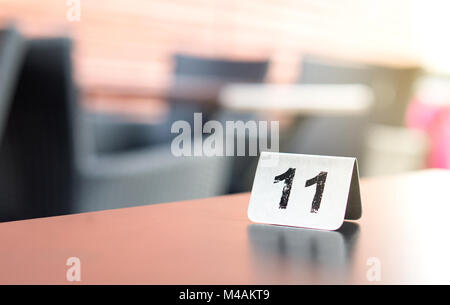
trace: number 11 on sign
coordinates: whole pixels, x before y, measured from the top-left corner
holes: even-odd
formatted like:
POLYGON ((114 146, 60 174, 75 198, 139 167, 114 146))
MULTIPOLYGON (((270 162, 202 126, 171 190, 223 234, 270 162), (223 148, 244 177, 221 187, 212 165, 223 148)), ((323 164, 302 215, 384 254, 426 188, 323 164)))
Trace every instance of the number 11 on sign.
MULTIPOLYGON (((321 202, 327 176, 327 172, 321 171, 318 175, 306 181, 305 188, 316 184, 316 191, 312 203, 310 213, 317 213, 320 207, 321 202)), ((282 191, 282 195, 279 204, 279 209, 286 209, 288 204, 289 198, 296 169, 294 168, 289 168, 287 171, 279 175, 274 177, 274 183, 277 183, 281 181, 285 183, 282 191)))

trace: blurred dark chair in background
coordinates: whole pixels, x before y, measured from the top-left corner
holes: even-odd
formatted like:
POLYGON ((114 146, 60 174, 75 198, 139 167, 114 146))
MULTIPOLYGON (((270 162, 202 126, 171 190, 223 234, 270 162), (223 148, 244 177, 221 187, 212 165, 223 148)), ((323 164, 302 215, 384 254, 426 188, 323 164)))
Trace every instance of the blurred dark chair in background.
MULTIPOLYGON (((188 82, 192 80, 203 82, 205 87, 209 84, 214 90, 213 94, 207 94, 209 98, 213 97, 213 100, 196 100, 192 98, 177 98, 171 99, 171 107, 170 122, 177 120, 184 120, 193 124, 193 116, 194 112, 201 112, 203 115, 203 121, 212 120, 217 120, 223 123, 228 120, 231 121, 236 121, 240 120, 244 122, 251 120, 258 121, 258 116, 253 114, 244 114, 218 108, 218 97, 221 89, 231 83, 263 83, 268 69, 269 60, 255 61, 240 61, 197 57, 188 55, 179 54, 174 57, 174 78, 173 82, 175 87, 184 87, 182 82, 188 82)), ((257 162, 257 157, 248 156, 248 147, 246 147, 246 152, 245 156, 238 156, 232 157, 232 172, 230 180, 230 187, 226 193, 232 193, 248 191, 250 190, 253 179, 252 175, 257 162)), ((245 143, 249 143, 248 134, 246 134, 245 143)), ((235 135, 235 151, 236 147, 237 135, 235 135)))
POLYGON ((403 121, 404 111, 403 107, 406 107, 408 93, 417 71, 413 69, 398 69, 356 64, 341 61, 329 60, 306 56, 302 61, 300 83, 307 84, 361 84, 369 86, 374 91, 374 107, 369 112, 357 115, 334 117, 312 117, 303 119, 300 123, 297 131, 293 133, 293 140, 290 145, 290 150, 300 153, 357 157, 364 172, 364 150, 365 138, 370 122, 381 122, 396 125, 401 125, 403 121), (380 112, 384 115, 376 115, 380 112))
POLYGON ((193 56, 184 54, 178 54, 174 56, 175 63, 175 67, 174 71, 175 77, 183 76, 203 78, 213 78, 225 82, 263 82, 268 68, 268 60, 258 61, 252 61, 232 60, 209 58, 205 58, 197 56, 193 56))
POLYGON ((373 65, 352 63, 341 60, 336 60, 323 58, 312 56, 305 56, 302 61, 300 82, 307 84, 347 84, 354 83, 367 85, 373 90, 375 102, 373 112, 370 116, 370 120, 376 123, 397 126, 403 126, 405 112, 412 93, 412 89, 414 82, 421 73, 421 69, 417 68, 411 68, 389 67, 373 65))
POLYGON ((230 83, 260 83, 264 81, 268 66, 268 61, 239 61, 220 59, 206 58, 180 54, 174 55, 174 65, 173 88, 185 88, 192 84, 199 84, 197 91, 208 92, 208 85, 211 92, 202 97, 201 94, 190 96, 170 98, 171 109, 169 123, 178 120, 184 120, 193 123, 193 112, 202 112, 204 121, 210 120, 212 116, 216 116, 218 108, 217 100, 221 88, 230 83))
POLYGON ((223 193, 227 184, 228 158, 187 157, 177 158, 170 153, 170 144, 136 149, 128 148, 112 152, 106 149, 100 153, 96 151, 92 120, 78 107, 77 94, 72 78, 71 59, 71 42, 66 39, 42 39, 29 41, 17 89, 13 101, 0 151, 0 174, 2 202, 0 216, 1 221, 48 216, 105 209, 212 196, 223 193))
POLYGON ((166 124, 162 125, 158 123, 146 123, 131 119, 123 115, 86 111, 86 118, 89 124, 92 128, 95 151, 99 154, 114 154, 146 148, 153 147, 170 143, 170 129, 166 129, 166 124))
MULTIPOLYGON (((306 117, 302 119, 293 135, 290 150, 300 153, 339 156, 357 157, 360 163, 362 163, 364 137, 368 124, 368 113, 356 115, 352 114, 349 116, 336 116, 306 117)), ((343 63, 337 64, 305 57, 302 61, 300 84, 370 84, 372 75, 371 69, 363 66, 345 64, 343 63)))

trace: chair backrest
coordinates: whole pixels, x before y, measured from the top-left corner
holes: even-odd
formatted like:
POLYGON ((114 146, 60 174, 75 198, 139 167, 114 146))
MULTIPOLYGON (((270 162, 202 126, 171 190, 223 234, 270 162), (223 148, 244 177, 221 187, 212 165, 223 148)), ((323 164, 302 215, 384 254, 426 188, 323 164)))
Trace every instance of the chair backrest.
POLYGON ((307 84, 353 84, 351 83, 360 84, 371 85, 374 74, 374 69, 369 66, 360 64, 317 59, 312 57, 305 57, 302 61, 301 73, 300 78, 300 83, 307 84))
POLYGON ((74 169, 76 165, 75 154, 75 145, 74 120, 77 116, 73 113, 76 109, 75 102, 75 91, 72 78, 71 55, 71 42, 67 38, 32 40, 28 42, 26 55, 8 119, 3 142, 0 148, 1 199, 9 204, 8 213, 2 215, 4 220, 31 218, 43 216, 50 216, 70 210, 72 196, 71 192, 72 188, 74 169))
MULTIPOLYGON (((302 120, 297 130, 293 134, 295 139, 292 144, 291 150, 301 153, 310 154, 328 155, 357 157, 360 162, 363 157, 364 147, 364 138, 368 123, 369 113, 356 115, 342 116, 308 117, 302 120)), ((301 73, 299 82, 303 84, 357 84, 372 85, 374 74, 373 68, 368 66, 328 60, 324 60, 312 57, 305 57, 302 61, 301 73)))
MULTIPOLYGON (((243 61, 209 58, 178 54, 174 59, 174 81, 176 82, 184 77, 203 78, 207 80, 212 80, 220 84, 219 88, 230 83, 260 83, 264 81, 269 64, 267 60, 253 61, 243 61)), ((184 100, 171 100, 172 110, 168 121, 170 123, 176 120, 185 120, 193 124, 193 112, 202 112, 203 116, 203 121, 214 119, 226 118, 230 120, 234 120, 238 117, 246 121, 249 117, 244 118, 228 111, 220 110, 216 111, 218 107, 216 104, 209 107, 198 105, 194 105, 184 100)), ((256 158, 238 157, 240 158, 234 158, 232 174, 230 181, 231 186, 229 192, 235 192, 245 190, 252 184, 243 182, 244 178, 242 176, 250 173, 253 171, 248 169, 249 164, 254 162, 256 158)), ((245 179, 246 181, 251 179, 245 179)))
POLYGON ((222 59, 206 58, 187 55, 179 54, 175 56, 175 67, 174 72, 175 76, 188 76, 204 78, 212 78, 225 81, 248 82, 262 82, 264 79, 267 71, 268 61, 238 61, 222 59))
POLYGON ((410 99, 414 82, 421 73, 421 69, 417 67, 390 67, 377 65, 359 64, 338 60, 334 60, 312 56, 305 56, 302 60, 301 74, 299 80, 300 83, 309 84, 347 84, 354 83, 367 85, 372 88, 374 95, 374 106, 371 120, 379 124, 398 125, 403 125, 405 111, 410 99))
MULTIPOLYGON (((174 84, 180 84, 190 78, 200 80, 212 81, 217 91, 218 96, 221 87, 233 82, 246 83, 259 83, 264 81, 268 66, 268 61, 264 60, 260 61, 238 61, 225 59, 209 58, 180 54, 174 55, 174 71, 173 80, 174 84)), ((161 128, 160 134, 164 136, 167 143, 174 137, 170 133, 171 124, 175 121, 180 120, 188 121, 193 127, 193 114, 196 112, 202 112, 204 121, 210 120, 216 112, 218 105, 212 101, 212 103, 195 103, 199 101, 189 98, 173 98, 169 101, 171 107, 168 118, 161 128)))

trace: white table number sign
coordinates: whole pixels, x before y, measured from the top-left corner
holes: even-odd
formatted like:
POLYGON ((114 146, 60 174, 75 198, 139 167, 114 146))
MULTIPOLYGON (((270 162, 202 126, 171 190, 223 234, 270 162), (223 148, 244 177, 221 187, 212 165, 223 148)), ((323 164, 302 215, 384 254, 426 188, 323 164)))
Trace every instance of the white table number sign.
POLYGON ((262 152, 255 176, 248 211, 248 218, 254 222, 328 230, 335 230, 341 227, 345 218, 355 220, 360 218, 362 213, 359 185, 359 176, 356 158, 306 155, 269 152, 262 152), (277 163, 270 166, 262 164, 261 159, 277 159, 277 163))

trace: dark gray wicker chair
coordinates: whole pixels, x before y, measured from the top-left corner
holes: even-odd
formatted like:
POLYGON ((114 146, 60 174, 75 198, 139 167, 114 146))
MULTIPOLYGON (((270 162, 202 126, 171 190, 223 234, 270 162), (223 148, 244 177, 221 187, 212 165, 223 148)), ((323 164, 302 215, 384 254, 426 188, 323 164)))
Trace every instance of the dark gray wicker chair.
POLYGON ((227 158, 188 157, 176 158, 170 153, 170 144, 142 147, 111 152, 105 151, 99 153, 96 149, 92 120, 78 106, 76 89, 72 78, 71 57, 71 43, 68 39, 60 38, 32 40, 28 42, 26 55, 13 101, 0 151, 0 192, 2 199, 0 218, 3 221, 91 211, 212 196, 224 193, 228 179, 229 164, 227 158))

